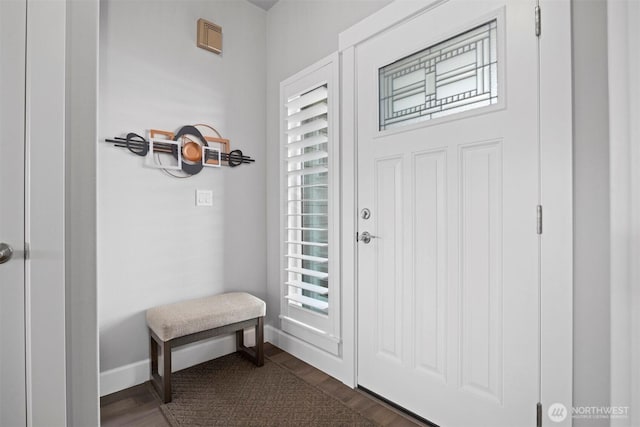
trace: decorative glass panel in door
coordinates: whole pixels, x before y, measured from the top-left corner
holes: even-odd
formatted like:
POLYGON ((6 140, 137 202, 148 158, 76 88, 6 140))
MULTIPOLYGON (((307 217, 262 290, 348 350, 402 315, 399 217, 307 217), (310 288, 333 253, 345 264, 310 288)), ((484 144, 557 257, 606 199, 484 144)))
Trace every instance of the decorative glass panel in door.
POLYGON ((497 103, 498 99, 497 56, 497 20, 492 21, 380 68, 379 73, 379 129, 384 130, 400 125, 404 125, 436 118, 497 103))

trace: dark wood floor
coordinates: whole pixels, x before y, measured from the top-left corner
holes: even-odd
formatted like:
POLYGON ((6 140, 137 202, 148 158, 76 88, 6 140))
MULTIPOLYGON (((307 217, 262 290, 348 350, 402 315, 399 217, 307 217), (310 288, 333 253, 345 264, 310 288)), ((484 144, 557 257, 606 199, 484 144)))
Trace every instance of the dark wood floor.
MULTIPOLYGON (((381 401, 359 390, 353 390, 334 378, 298 359, 286 352, 266 342, 265 347, 265 355, 290 370, 300 378, 328 392, 372 421, 384 426, 425 426, 418 421, 412 419, 381 401)), ((170 426, 160 410, 161 402, 149 382, 101 398, 101 426, 160 427, 170 426)))

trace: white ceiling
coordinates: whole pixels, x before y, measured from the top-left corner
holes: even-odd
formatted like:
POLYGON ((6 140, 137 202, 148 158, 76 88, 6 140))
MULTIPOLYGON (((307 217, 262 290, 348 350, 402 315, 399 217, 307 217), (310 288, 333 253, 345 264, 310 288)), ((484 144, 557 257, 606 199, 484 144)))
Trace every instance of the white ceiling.
POLYGON ((279 0, 247 0, 251 3, 267 11, 279 0))

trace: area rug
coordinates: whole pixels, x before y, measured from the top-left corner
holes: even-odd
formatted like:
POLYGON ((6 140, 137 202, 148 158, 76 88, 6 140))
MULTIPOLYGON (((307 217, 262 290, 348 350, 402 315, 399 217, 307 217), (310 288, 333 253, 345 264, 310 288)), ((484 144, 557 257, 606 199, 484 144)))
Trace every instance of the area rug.
POLYGON ((238 354, 232 354, 177 372, 172 376, 173 396, 172 402, 162 405, 161 409, 168 420, 174 426, 348 426, 376 426, 371 421, 319 388, 309 384, 278 364, 265 357, 265 366, 259 368, 238 354))

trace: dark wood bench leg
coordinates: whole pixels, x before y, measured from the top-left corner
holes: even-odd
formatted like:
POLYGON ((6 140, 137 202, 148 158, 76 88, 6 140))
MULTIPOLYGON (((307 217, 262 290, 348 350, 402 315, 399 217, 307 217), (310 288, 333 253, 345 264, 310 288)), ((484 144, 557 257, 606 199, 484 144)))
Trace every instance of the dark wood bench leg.
POLYGON ((150 365, 151 370, 151 374, 150 376, 152 380, 156 374, 157 376, 158 372, 158 346, 156 342, 150 333, 150 349, 151 367, 150 365))
POLYGON ((236 351, 244 351, 245 348, 244 343, 244 328, 240 330, 236 331, 236 351))
POLYGON ((256 334, 256 362, 257 366, 264 366, 264 317, 258 318, 258 323, 255 328, 256 334))
POLYGON ((172 398, 171 370, 171 347, 170 342, 163 342, 163 348, 162 352, 163 356, 163 402, 167 403, 171 402, 172 398))
POLYGON ((172 400, 171 379, 171 343, 162 341, 158 338, 150 330, 150 345, 151 367, 151 382, 154 387, 162 399, 163 403, 168 403, 172 400), (158 371, 158 350, 159 344, 162 348, 163 363, 162 378, 158 371))
POLYGON ((255 348, 249 348, 244 345, 244 331, 243 329, 236 331, 236 350, 249 359, 258 366, 264 366, 264 317, 260 317, 256 318, 255 331, 256 344, 255 348))

